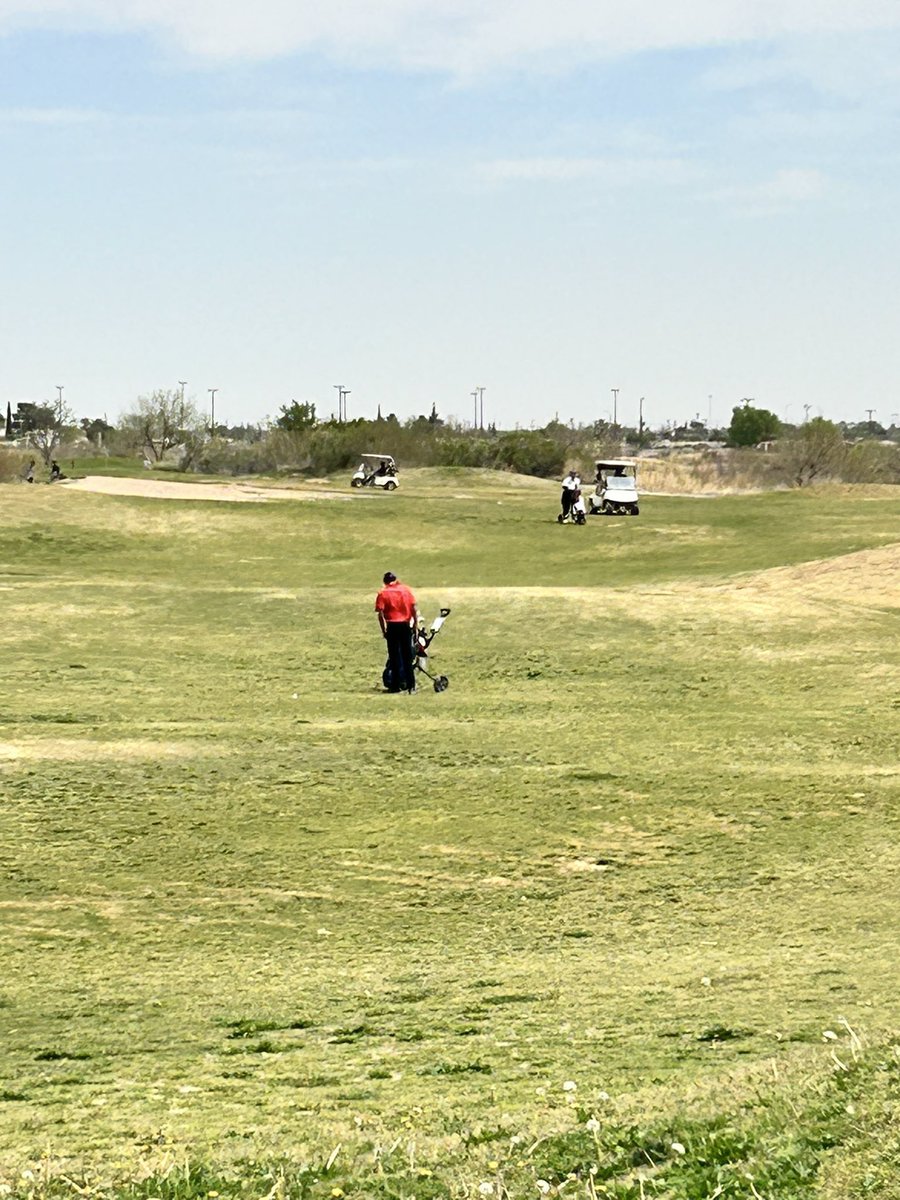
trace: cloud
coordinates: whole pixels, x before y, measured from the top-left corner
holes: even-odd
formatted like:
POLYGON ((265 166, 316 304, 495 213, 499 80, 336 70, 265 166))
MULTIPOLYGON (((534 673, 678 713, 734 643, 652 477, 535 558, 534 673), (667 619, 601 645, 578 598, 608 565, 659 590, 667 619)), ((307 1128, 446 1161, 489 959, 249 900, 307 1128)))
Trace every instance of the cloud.
POLYGON ((591 181, 603 182, 604 187, 621 187, 640 183, 681 184, 689 182, 695 175, 694 169, 682 159, 663 157, 641 158, 611 157, 559 157, 548 156, 498 159, 481 165, 480 174, 483 180, 497 184, 524 182, 547 183, 571 183, 591 181))
POLYGON ((0 33, 22 28, 146 31, 162 36, 189 55, 215 60, 272 58, 299 51, 311 51, 354 64, 448 71, 456 75, 477 74, 490 68, 517 67, 545 70, 646 50, 776 41, 794 35, 846 34, 900 29, 900 6, 893 0, 692 0, 675 5, 663 0, 564 0, 552 5, 543 0, 428 0, 257 0, 252 5, 229 0, 0 0, 0 33))
POLYGON ((824 195, 828 184, 827 177, 818 170, 806 168, 785 168, 774 173, 770 178, 752 183, 723 187, 708 193, 708 199, 725 204, 742 216, 766 216, 781 213, 819 199, 824 195))
POLYGON ((106 119, 105 114, 94 110, 70 108, 11 108, 9 109, 0 109, 0 126, 26 125, 31 126, 67 126, 93 124, 106 119))

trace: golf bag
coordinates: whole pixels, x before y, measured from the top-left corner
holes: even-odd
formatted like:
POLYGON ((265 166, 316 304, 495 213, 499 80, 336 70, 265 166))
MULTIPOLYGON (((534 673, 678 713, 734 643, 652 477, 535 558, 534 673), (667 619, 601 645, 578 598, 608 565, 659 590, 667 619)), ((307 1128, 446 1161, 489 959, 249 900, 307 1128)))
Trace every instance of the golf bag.
POLYGON ((586 522, 586 509, 584 499, 580 488, 576 488, 572 493, 571 505, 567 514, 560 513, 557 518, 558 523, 562 524, 571 522, 583 526, 586 522))
MULTIPOLYGON (((440 630, 451 610, 447 608, 441 608, 439 614, 428 629, 423 624, 417 631, 409 630, 413 641, 413 656, 414 672, 420 672, 430 679, 436 692, 441 692, 449 688, 449 679, 444 675, 436 676, 429 672, 428 650, 434 638, 440 630)), ((389 658, 383 670, 382 679, 385 690, 390 692, 405 691, 415 685, 415 679, 409 682, 401 677, 395 681, 389 658)))

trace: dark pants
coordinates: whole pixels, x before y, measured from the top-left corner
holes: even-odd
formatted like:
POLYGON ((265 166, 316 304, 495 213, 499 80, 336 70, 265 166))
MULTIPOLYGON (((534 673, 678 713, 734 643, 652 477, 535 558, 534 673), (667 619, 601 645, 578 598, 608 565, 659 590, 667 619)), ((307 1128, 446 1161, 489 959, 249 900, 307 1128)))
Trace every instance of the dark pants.
POLYGON ((414 662, 411 625, 407 622, 386 622, 386 639, 393 690, 412 690, 415 686, 414 662))
POLYGON ((563 488, 561 495, 561 502, 562 514, 564 517, 569 515, 572 504, 573 492, 567 488, 563 488))

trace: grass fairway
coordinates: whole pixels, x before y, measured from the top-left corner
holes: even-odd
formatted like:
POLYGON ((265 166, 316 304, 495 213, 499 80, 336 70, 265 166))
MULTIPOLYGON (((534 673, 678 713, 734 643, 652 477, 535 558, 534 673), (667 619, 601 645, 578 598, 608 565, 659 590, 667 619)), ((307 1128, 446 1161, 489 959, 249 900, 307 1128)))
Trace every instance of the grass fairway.
POLYGON ((410 472, 396 495, 246 504, 140 500, 41 487, 1 487, 2 699, 0 703, 0 1194, 156 1197, 540 1197, 831 1197, 900 1195, 900 1069, 892 1038, 898 1027, 900 497, 895 489, 841 489, 704 500, 647 497, 640 518, 557 527, 555 485, 473 472, 410 472), (384 653, 371 606, 384 569, 412 583, 429 618, 446 602, 454 612, 433 649, 450 691, 387 697, 377 687, 384 653))

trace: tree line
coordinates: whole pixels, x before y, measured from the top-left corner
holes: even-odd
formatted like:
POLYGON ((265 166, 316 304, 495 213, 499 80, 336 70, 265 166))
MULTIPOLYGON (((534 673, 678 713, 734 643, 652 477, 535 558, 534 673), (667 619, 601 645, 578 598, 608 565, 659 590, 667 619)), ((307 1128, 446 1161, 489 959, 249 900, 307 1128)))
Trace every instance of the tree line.
POLYGON ((871 422, 850 426, 819 417, 791 426, 747 398, 733 408, 730 426, 712 430, 698 420, 659 429, 622 427, 605 420, 584 424, 554 420, 537 429, 478 429, 441 418, 433 404, 430 413, 400 421, 395 414, 351 421, 319 418, 314 403, 293 401, 281 407, 277 418, 267 423, 215 427, 182 392, 159 389, 140 398, 114 425, 99 417, 77 420, 63 403, 19 405, 16 415, 7 408, 6 439, 37 450, 47 465, 61 447, 88 442, 93 453, 143 457, 148 463, 188 471, 231 475, 291 473, 325 476, 353 469, 362 453, 390 453, 402 466, 494 468, 545 477, 559 477, 571 465, 586 473, 597 458, 642 453, 659 453, 691 443, 700 455, 721 456, 720 474, 727 474, 727 462, 734 460, 745 475, 749 468, 767 482, 802 486, 826 478, 865 482, 900 482, 900 428, 886 429, 871 422))

